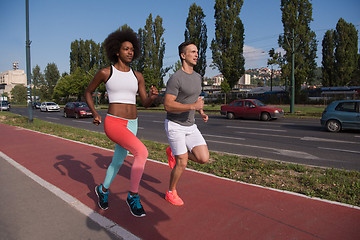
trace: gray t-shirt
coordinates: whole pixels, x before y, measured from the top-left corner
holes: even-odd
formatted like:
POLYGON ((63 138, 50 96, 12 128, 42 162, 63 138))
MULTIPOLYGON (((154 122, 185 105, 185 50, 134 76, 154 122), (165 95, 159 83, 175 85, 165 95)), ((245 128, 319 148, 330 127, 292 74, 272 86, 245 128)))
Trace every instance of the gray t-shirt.
MULTIPOLYGON (((202 80, 201 75, 195 72, 194 70, 192 74, 185 73, 182 69, 177 70, 169 79, 167 83, 166 90, 165 94, 170 94, 176 96, 176 100, 174 101, 184 104, 192 104, 196 102, 201 92, 201 84, 202 80)), ((183 112, 179 113, 167 112, 167 119, 177 123, 184 126, 192 126, 195 122, 195 110, 189 110, 191 111, 183 112)))

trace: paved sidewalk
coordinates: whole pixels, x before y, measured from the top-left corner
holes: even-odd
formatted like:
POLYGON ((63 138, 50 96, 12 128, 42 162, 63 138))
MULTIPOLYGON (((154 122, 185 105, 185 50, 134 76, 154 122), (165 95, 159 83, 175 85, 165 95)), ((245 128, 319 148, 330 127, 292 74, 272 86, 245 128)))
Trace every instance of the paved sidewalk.
MULTIPOLYGON (((101 215, 112 221, 104 228, 98 227, 99 231, 108 235, 109 231, 125 238, 135 238, 134 235, 142 239, 330 239, 359 239, 360 233, 360 209, 339 204, 307 198, 302 196, 231 181, 187 170, 182 177, 178 190, 185 203, 182 207, 173 206, 164 200, 164 194, 168 185, 170 170, 167 165, 148 160, 140 187, 141 200, 148 216, 142 218, 136 218, 131 215, 125 202, 129 186, 130 168, 132 161, 132 157, 128 157, 111 187, 110 204, 108 211, 103 211, 98 208, 94 187, 103 180, 112 156, 112 151, 6 125, 0 124, 0 150, 7 158, 15 161, 57 189, 76 201, 67 201, 71 206, 86 214, 85 219, 96 219, 101 215)), ((57 214, 48 213, 47 217, 57 219, 60 228, 62 222, 69 222, 73 220, 72 215, 67 219, 59 219, 57 214)), ((72 232, 73 228, 61 227, 61 231, 65 233, 72 232)), ((53 198, 55 196, 50 196, 48 202, 53 202, 57 205, 63 205, 53 198)), ((7 220, 3 217, 1 221, 1 229, 6 228, 7 220)), ((23 205, 31 208, 25 200, 23 205)), ((87 226, 90 233, 94 230, 87 226)), ((16 214, 20 214, 17 210, 13 209, 16 214)), ((2 203, 4 199, 3 193, 1 199, 2 203)))

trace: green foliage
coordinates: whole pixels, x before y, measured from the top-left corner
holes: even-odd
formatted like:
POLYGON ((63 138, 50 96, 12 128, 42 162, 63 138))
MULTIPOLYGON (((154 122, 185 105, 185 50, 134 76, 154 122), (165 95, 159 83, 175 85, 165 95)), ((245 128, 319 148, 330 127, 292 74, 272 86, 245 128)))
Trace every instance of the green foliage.
POLYGON ((52 99, 54 89, 57 83, 57 82, 60 78, 60 74, 58 70, 57 65, 54 63, 48 63, 44 71, 44 76, 45 80, 44 85, 41 86, 40 91, 42 92, 44 100, 45 99, 52 99))
POLYGON ((162 18, 158 15, 153 21, 152 14, 150 14, 146 21, 145 29, 139 29, 139 37, 141 41, 141 55, 139 59, 134 63, 134 65, 138 71, 143 72, 145 83, 147 88, 152 85, 159 87, 163 87, 163 78, 166 74, 172 67, 163 68, 163 62, 165 50, 165 44, 163 36, 165 30, 162 25, 162 18))
POLYGON ((40 68, 37 64, 33 69, 31 78, 32 78, 33 89, 32 96, 39 96, 40 94, 36 89, 40 84, 44 84, 44 75, 41 73, 40 68))
POLYGON ((76 97, 77 101, 81 101, 85 90, 92 78, 95 70, 92 70, 93 74, 90 73, 85 71, 82 68, 78 67, 69 75, 67 75, 61 78, 58 82, 54 90, 54 98, 58 101, 60 101, 60 99, 64 99, 66 101, 71 97, 76 97))
POLYGON ((231 88, 236 84, 245 71, 244 67, 245 61, 243 56, 244 34, 244 26, 239 16, 241 8, 243 4, 243 0, 238 1, 224 0, 216 0, 215 3, 215 39, 212 40, 210 49, 212 50, 213 65, 222 73, 225 79, 227 79, 231 88))
POLYGON ((332 30, 328 30, 325 34, 322 43, 322 73, 323 77, 322 80, 322 84, 323 86, 332 87, 337 85, 335 80, 336 76, 335 71, 335 47, 334 36, 335 32, 332 30))
POLYGON ((323 86, 335 87, 338 86, 358 86, 360 82, 359 72, 360 73, 358 49, 358 32, 353 24, 347 23, 344 19, 340 18, 336 26, 336 30, 328 30, 325 34, 322 43, 323 48, 322 53, 323 61, 322 59, 323 86))
POLYGON ((358 32, 355 27, 352 23, 347 23, 344 19, 340 18, 336 26, 336 30, 334 35, 335 45, 335 59, 336 79, 337 83, 341 86, 346 86, 350 85, 353 72, 357 70, 358 60, 358 32))
POLYGON ((79 67, 85 70, 85 71, 89 71, 94 68, 99 69, 105 65, 109 62, 104 51, 104 49, 101 44, 96 43, 92 40, 85 40, 79 39, 81 40, 76 40, 71 43, 70 62, 70 73, 72 73, 79 67))
POLYGON ((195 71, 199 73, 203 77, 205 74, 206 66, 206 61, 207 39, 207 28, 204 19, 206 16, 203 11, 201 7, 193 3, 189 9, 188 17, 186 21, 186 27, 184 35, 185 35, 185 41, 193 41, 197 47, 199 52, 199 56, 198 59, 197 64, 194 68, 195 71))
POLYGON ((312 5, 309 0, 305 0, 301 1, 297 0, 281 0, 282 21, 284 28, 284 34, 279 36, 278 42, 280 47, 281 47, 286 51, 281 66, 283 80, 288 82, 291 78, 291 70, 292 36, 292 32, 294 29, 294 42, 295 64, 294 68, 295 82, 295 101, 298 102, 301 88, 301 84, 306 83, 310 84, 314 77, 314 71, 316 68, 316 61, 315 63, 317 47, 316 36, 310 28, 310 24, 312 20, 312 5))
POLYGON ((11 102, 16 103, 26 103, 27 97, 27 88, 25 86, 21 85, 16 85, 11 91, 11 97, 12 95, 11 102))

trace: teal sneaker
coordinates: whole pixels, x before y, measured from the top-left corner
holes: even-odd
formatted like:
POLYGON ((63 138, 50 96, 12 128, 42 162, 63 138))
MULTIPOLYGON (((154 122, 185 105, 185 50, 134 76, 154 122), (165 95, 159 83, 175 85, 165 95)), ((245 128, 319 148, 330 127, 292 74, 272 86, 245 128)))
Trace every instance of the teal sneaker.
POLYGON ((129 192, 127 199, 127 203, 133 216, 138 217, 142 217, 146 216, 145 210, 141 204, 139 195, 135 195, 131 196, 129 192))
POLYGON ((102 185, 100 185, 95 187, 95 192, 98 197, 98 204, 101 209, 106 210, 108 209, 108 199, 109 191, 105 193, 101 190, 102 185))

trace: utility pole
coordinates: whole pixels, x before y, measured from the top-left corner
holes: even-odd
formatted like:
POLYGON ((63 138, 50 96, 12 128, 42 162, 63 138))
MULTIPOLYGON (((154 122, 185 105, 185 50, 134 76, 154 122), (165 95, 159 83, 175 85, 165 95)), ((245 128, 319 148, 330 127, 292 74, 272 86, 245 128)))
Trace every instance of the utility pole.
POLYGON ((27 99, 29 118, 29 122, 32 123, 33 121, 32 105, 31 92, 31 73, 30 54, 30 46, 31 42, 29 39, 29 0, 26 0, 26 64, 27 84, 27 99))
POLYGON ((292 38, 291 55, 292 59, 291 70, 291 98, 290 113, 294 113, 295 97, 295 85, 294 68, 295 56, 294 39, 294 27, 292 30, 292 38))

